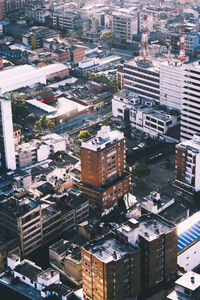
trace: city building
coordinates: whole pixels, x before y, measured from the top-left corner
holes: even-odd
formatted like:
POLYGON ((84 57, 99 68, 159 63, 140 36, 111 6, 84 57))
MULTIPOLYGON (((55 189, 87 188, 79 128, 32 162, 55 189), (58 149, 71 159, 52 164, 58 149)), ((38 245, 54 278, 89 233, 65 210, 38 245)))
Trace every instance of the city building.
POLYGON ((79 184, 79 189, 88 196, 90 200, 95 202, 103 209, 109 207, 118 202, 118 200, 123 198, 125 194, 127 194, 129 189, 130 175, 125 172, 125 139, 123 133, 116 130, 112 130, 107 126, 102 126, 100 131, 98 131, 97 135, 83 142, 81 146, 81 181, 79 184))
POLYGON ((98 239, 93 240, 89 242, 81 249, 82 255, 82 265, 83 287, 83 293, 86 299, 102 300, 114 299, 119 300, 128 298, 135 299, 140 295, 140 251, 137 247, 127 243, 118 235, 111 232, 98 239))
POLYGON ((134 136, 137 130, 141 132, 147 136, 154 138, 164 139, 164 137, 167 133, 169 129, 173 127, 179 123, 180 118, 179 114, 173 114, 169 112, 163 111, 162 107, 155 105, 155 101, 147 98, 140 98, 138 94, 129 90, 125 89, 115 94, 112 100, 112 111, 113 117, 118 119, 126 125, 130 124, 131 130, 131 135, 134 136))
POLYGON ((199 266, 200 262, 199 252, 200 240, 200 212, 197 212, 190 217, 179 224, 178 223, 177 229, 178 237, 177 258, 177 262, 180 267, 184 268, 184 270, 189 271, 190 271, 199 266))
POLYGON ((54 244, 49 247, 49 251, 50 263, 52 267, 58 270, 59 270, 59 272, 63 274, 70 280, 78 286, 82 284, 82 269, 81 254, 81 250, 79 246, 75 244, 65 240, 61 239, 54 244))
POLYGON ((198 60, 197 61, 184 64, 184 78, 183 97, 182 101, 181 120, 181 127, 180 129, 181 141, 187 140, 192 138, 194 134, 199 133, 200 131, 200 105, 199 107, 200 101, 200 91, 199 87, 200 77, 200 64, 198 60))
POLYGON ((55 28, 59 28, 59 29, 71 31, 74 30, 74 27, 76 19, 79 17, 77 13, 69 12, 64 11, 64 12, 60 10, 55 10, 54 9, 52 18, 53 20, 53 25, 55 28))
POLYGON ((155 287, 164 282, 172 281, 176 275, 177 269, 177 232, 176 225, 160 216, 155 214, 149 214, 147 215, 142 215, 138 221, 131 219, 126 223, 117 229, 117 230, 122 236, 126 236, 128 243, 139 245, 141 253, 141 278, 142 296, 148 296, 155 288, 155 287))
POLYGON ((141 214, 148 213, 153 213, 158 214, 163 217, 167 220, 174 222, 176 224, 183 221, 183 220, 188 218, 189 216, 189 210, 186 206, 181 203, 177 202, 175 202, 175 199, 171 196, 167 194, 161 194, 158 192, 154 191, 149 194, 149 195, 144 197, 142 202, 141 205, 141 214))
POLYGON ((121 62, 121 57, 117 55, 111 55, 101 58, 96 58, 80 61, 78 64, 77 70, 83 74, 84 74, 91 71, 97 72, 99 71, 103 71, 111 68, 117 65, 121 62))
POLYGON ((55 77, 63 77, 69 75, 69 69, 66 65, 59 63, 54 63, 56 64, 52 64, 39 68, 34 68, 33 66, 29 65, 16 66, 5 70, 0 71, 0 89, 1 95, 24 87, 24 88, 28 86, 32 86, 37 83, 44 84, 48 83, 46 81, 55 77))
POLYGON ((144 97, 148 98, 153 99, 157 102, 159 102, 160 96, 160 64, 163 60, 153 59, 154 60, 147 59, 145 62, 142 57, 138 57, 129 61, 125 62, 124 67, 124 88, 134 92, 138 94, 140 97, 144 97))
POLYGON ((200 134, 195 134, 192 140, 188 140, 180 143, 176 146, 176 159, 175 166, 176 170, 175 175, 175 186, 176 186, 180 189, 184 190, 189 193, 194 194, 194 192, 199 192, 200 190, 200 174, 199 170, 200 166, 200 134))
POLYGON ((12 118, 11 101, 8 99, 4 98, 0 98, 0 170, 3 169, 8 169, 15 170, 16 168, 15 152, 14 145, 13 123, 12 118))
POLYGON ((10 268, 13 278, 18 278, 19 281, 32 288, 30 290, 25 292, 23 286, 21 288, 23 293, 27 293, 27 296, 33 295, 36 299, 49 298, 49 296, 54 296, 58 297, 62 300, 68 300, 73 294, 73 290, 64 285, 60 280, 59 272, 49 268, 50 269, 43 270, 33 262, 29 260, 25 260, 21 261, 20 258, 15 255, 11 255, 7 260, 8 267, 10 268))
POLYGON ((36 249, 41 246, 42 242, 41 206, 36 202, 30 201, 24 196, 16 195, 15 199, 10 199, 1 204, 0 209, 0 218, 2 226, 8 230, 13 237, 17 237, 19 241, 20 249, 21 256, 23 257, 27 255, 36 249))
POLYGON ((168 108, 169 109, 174 109, 180 111, 181 111, 183 94, 184 69, 184 66, 179 59, 171 59, 160 64, 160 105, 162 105, 168 108))
POLYGON ((190 271, 186 272, 188 273, 183 274, 180 278, 175 281, 175 287, 173 291, 168 295, 166 299, 169 300, 185 299, 190 300, 198 300, 200 297, 200 275, 197 273, 190 271))
POLYGON ((66 152, 66 143, 65 139, 61 136, 57 134, 53 133, 55 134, 49 134, 42 137, 41 140, 31 140, 30 142, 19 144, 21 145, 16 146, 16 162, 18 167, 21 168, 40 162, 47 159, 52 155, 58 152, 58 151, 65 152, 66 152))
POLYGON ((133 34, 137 34, 138 28, 138 23, 137 12, 132 11, 124 9, 125 10, 122 9, 118 11, 114 11, 112 14, 112 19, 111 28, 116 34, 117 39, 122 43, 127 42, 131 43, 133 34))

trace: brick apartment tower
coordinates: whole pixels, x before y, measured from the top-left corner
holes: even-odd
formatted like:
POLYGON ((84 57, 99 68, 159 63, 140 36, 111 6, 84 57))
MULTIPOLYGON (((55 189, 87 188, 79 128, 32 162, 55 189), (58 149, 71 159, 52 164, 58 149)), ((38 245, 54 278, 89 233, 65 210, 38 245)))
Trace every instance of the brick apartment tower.
POLYGON ((79 186, 80 190, 89 197, 90 200, 94 202, 103 209, 111 207, 113 204, 117 203, 119 199, 124 197, 128 193, 130 181, 130 175, 125 170, 125 141, 124 134, 117 130, 111 131, 109 126, 102 126, 101 130, 97 134, 97 135, 81 143, 81 174, 82 180, 79 186))
POLYGON ((200 134, 195 134, 192 140, 188 140, 180 143, 176 146, 176 161, 175 166, 176 170, 175 177, 175 186, 182 190, 183 190, 189 193, 189 194, 193 194, 200 191, 200 134))
POLYGON ((155 292, 155 287, 165 282, 173 281, 177 272, 177 231, 176 226, 172 222, 168 221, 160 216, 155 214, 150 214, 148 215, 143 215, 139 220, 139 235, 141 254, 141 279, 142 293, 144 297, 149 296, 151 292, 155 292))
POLYGON ((96 239, 87 243, 81 250, 82 254, 82 265, 83 287, 83 291, 84 299, 89 300, 108 300, 137 299, 137 297, 140 293, 140 249, 129 244, 125 243, 124 239, 111 232, 99 239, 96 239))

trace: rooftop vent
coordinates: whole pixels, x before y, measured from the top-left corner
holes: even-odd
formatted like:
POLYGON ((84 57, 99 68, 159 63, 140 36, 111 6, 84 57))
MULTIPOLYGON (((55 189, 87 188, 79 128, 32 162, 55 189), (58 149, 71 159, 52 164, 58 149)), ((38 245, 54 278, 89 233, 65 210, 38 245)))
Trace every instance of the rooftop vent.
POLYGON ((195 279, 192 275, 191 279, 191 283, 193 283, 194 285, 195 281, 195 279))

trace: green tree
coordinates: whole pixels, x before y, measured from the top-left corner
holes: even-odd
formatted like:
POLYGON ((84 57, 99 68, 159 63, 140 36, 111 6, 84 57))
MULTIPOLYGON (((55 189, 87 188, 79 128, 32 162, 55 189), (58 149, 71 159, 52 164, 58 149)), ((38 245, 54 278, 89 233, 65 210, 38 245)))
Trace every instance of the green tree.
POLYGON ((101 34, 100 39, 101 40, 106 44, 109 49, 110 53, 111 52, 113 43, 115 41, 116 37, 115 32, 114 32, 110 30, 108 30, 101 34))
POLYGON ((11 100, 12 110, 13 118, 18 122, 27 116, 27 112, 26 103, 25 99, 16 92, 12 92, 14 93, 10 93, 9 98, 11 100))
POLYGON ((47 119, 46 115, 43 115, 37 122, 36 120, 33 130, 34 132, 40 134, 44 135, 51 131, 54 127, 55 126, 54 122, 48 119, 47 119))
POLYGON ((92 136, 90 132, 86 130, 83 130, 79 132, 78 137, 79 140, 84 140, 92 136))

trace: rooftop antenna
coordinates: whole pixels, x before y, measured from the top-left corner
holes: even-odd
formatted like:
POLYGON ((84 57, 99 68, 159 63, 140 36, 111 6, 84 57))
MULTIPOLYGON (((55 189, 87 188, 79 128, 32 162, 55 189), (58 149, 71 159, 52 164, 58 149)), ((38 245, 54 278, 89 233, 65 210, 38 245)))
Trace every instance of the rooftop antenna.
POLYGON ((141 50, 144 62, 146 62, 148 51, 148 39, 147 24, 147 15, 146 12, 143 16, 143 30, 141 42, 141 50))

